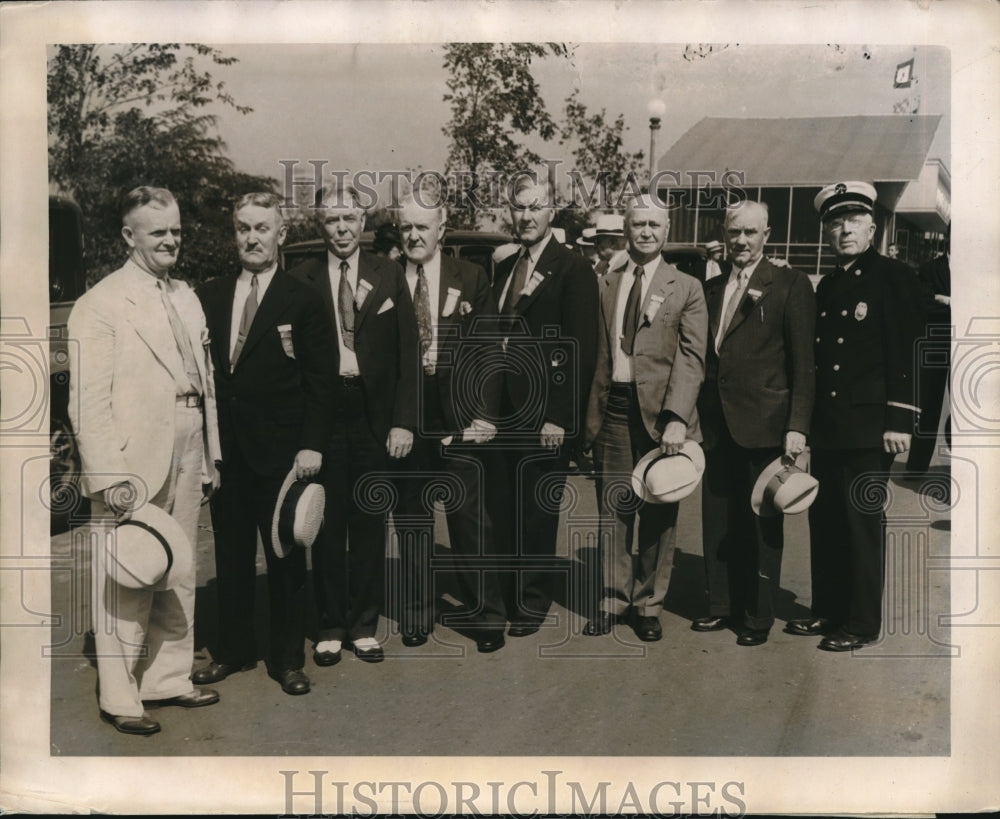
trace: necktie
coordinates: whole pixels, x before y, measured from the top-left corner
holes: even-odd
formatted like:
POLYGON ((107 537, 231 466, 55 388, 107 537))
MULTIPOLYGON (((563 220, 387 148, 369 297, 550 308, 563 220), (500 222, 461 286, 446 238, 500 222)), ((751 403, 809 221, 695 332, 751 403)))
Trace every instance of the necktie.
POLYGON ((200 384, 201 380, 189 335, 168 294, 168 284, 162 280, 158 280, 157 285, 160 290, 161 299, 164 305, 175 341, 181 356, 186 375, 194 392, 201 393, 200 384))
POLYGON ((231 366, 235 367, 244 346, 256 312, 258 307, 258 280, 256 274, 251 274, 250 290, 243 309, 236 343, 231 360, 231 366))
POLYGON ((417 264, 417 279, 414 296, 414 304, 422 353, 425 359, 432 343, 433 337, 432 323, 428 285, 422 264, 417 264))
POLYGON ((524 287, 527 276, 528 262, 528 255, 526 251, 521 254, 516 264, 512 276, 512 281, 507 296, 503 311, 504 315, 510 315, 514 313, 514 309, 524 287))
POLYGON ((626 301, 625 312, 623 320, 623 333, 621 341, 622 350, 628 355, 633 355, 634 341, 639 324, 642 295, 642 278, 644 271, 643 266, 637 265, 634 272, 634 280, 626 301))
POLYGON ((348 277, 349 264, 345 261, 340 262, 340 282, 338 290, 338 312, 340 320, 342 339, 345 347, 349 350, 354 351, 354 333, 355 325, 354 296, 348 277))
POLYGON ((737 276, 737 283, 734 291, 726 309, 722 324, 720 326, 722 337, 727 332, 742 298, 743 292, 747 279, 745 272, 741 270, 737 276))

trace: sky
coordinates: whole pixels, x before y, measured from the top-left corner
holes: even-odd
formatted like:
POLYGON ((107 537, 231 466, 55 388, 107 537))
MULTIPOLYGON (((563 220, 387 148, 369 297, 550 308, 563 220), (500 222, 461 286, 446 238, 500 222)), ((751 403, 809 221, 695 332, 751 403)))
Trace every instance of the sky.
MULTIPOLYGON (((825 116, 893 113, 893 104, 919 96, 919 113, 943 115, 929 154, 950 164, 950 51, 944 47, 906 46, 775 46, 745 45, 714 46, 706 56, 685 60, 683 44, 570 44, 569 58, 549 57, 534 64, 533 71, 551 115, 560 120, 564 100, 576 86, 591 113, 604 108, 611 119, 622 113, 628 126, 626 149, 649 151, 649 101, 659 98, 666 107, 656 145, 657 158, 701 118, 708 116, 751 117, 825 116), (913 57, 916 85, 909 89, 893 89, 896 65, 913 57)), ((443 168, 449 142, 441 129, 449 120, 442 47, 428 44, 284 45, 220 45, 223 52, 240 60, 234 66, 212 68, 236 100, 255 109, 246 117, 218 105, 215 110, 230 157, 241 171, 281 178, 285 172, 279 160, 296 159, 304 172, 311 172, 306 160, 327 160, 329 169, 354 171, 364 169, 443 168)), ((568 155, 568 148, 538 141, 529 145, 549 159, 568 155)))

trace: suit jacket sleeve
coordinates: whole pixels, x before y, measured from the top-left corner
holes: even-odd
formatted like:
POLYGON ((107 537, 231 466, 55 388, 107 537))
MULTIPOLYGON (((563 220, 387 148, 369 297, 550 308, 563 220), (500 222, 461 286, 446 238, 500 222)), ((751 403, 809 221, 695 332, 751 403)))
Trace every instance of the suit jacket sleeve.
POLYGON ((390 268, 385 274, 395 277, 396 291, 393 297, 397 306, 398 336, 397 340, 398 374, 393 405, 392 426, 413 431, 417 429, 418 407, 418 380, 422 372, 419 333, 414 309, 400 309, 400 306, 412 303, 403 268, 394 262, 389 262, 390 268))
POLYGON ((702 286, 692 278, 686 289, 686 300, 681 313, 678 329, 678 344, 662 406, 662 413, 673 413, 689 425, 694 417, 698 394, 705 375, 705 359, 708 334, 708 313, 702 286))
POLYGON ((592 269, 582 257, 574 257, 567 271, 567 282, 561 305, 560 325, 563 336, 571 340, 574 349, 570 350, 569 361, 575 361, 577 382, 575 395, 550 387, 550 398, 545 415, 545 419, 576 435, 583 435, 586 404, 596 364, 597 337, 600 307, 597 280, 592 269))
POLYGON ((71 377, 68 412, 75 432, 89 492, 96 494, 125 479, 129 472, 121 447, 116 440, 116 426, 111 402, 115 351, 115 321, 111 311, 92 290, 90 295, 77 301, 68 320, 71 377))
POLYGON ((332 322, 319 295, 313 288, 300 284, 302 296, 302 321, 293 329, 293 344, 300 363, 301 380, 304 397, 304 418, 300 437, 299 448, 323 452, 332 434, 332 419, 334 408, 334 368, 336 342, 332 322))
POLYGON ((918 340, 922 334, 924 317, 917 280, 905 265, 887 260, 883 273, 884 299, 887 306, 882 329, 883 342, 886 353, 886 430, 912 434, 916 414, 919 413, 917 393, 913 370, 918 340))
POLYGON ((815 295, 809 279, 802 273, 794 271, 784 315, 784 340, 790 384, 789 413, 785 430, 808 434, 815 396, 815 378, 814 347, 816 312, 815 295))

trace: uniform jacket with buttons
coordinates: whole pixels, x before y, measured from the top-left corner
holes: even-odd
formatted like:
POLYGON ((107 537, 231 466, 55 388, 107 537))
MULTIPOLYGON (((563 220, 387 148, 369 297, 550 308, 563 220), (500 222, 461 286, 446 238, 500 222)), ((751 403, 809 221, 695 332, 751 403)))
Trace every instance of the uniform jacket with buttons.
POLYGON ((914 376, 914 363, 923 317, 917 279, 905 264, 882 256, 870 247, 847 271, 839 268, 824 277, 817 288, 817 313, 815 346, 816 368, 816 400, 812 429, 812 445, 817 448, 881 448, 884 431, 911 433, 918 410, 914 376))
POLYGON ((776 266, 763 257, 750 277, 733 319, 716 352, 714 340, 718 334, 728 276, 717 276, 704 284, 709 316, 709 335, 705 382, 699 396, 698 407, 706 449, 712 448, 727 430, 737 445, 746 448, 781 448, 786 431, 809 432, 814 400, 814 351, 815 298, 811 283, 805 274, 791 268, 776 266))

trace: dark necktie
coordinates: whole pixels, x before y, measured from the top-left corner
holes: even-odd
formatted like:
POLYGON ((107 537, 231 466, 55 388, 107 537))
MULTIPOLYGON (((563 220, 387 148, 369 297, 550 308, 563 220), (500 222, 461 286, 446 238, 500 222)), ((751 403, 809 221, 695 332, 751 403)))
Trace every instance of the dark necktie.
POLYGON ((182 320, 176 310, 168 294, 168 283, 162 280, 158 280, 157 285, 160 290, 161 296, 178 350, 181 355, 185 372, 191 387, 196 392, 201 393, 200 385, 201 380, 189 334, 182 320))
POLYGON ((634 272, 634 280, 626 301, 625 312, 623 320, 623 333, 621 343, 622 350, 629 356, 633 354, 635 336, 639 325, 642 296, 642 278, 644 271, 643 266, 637 265, 634 272))
POLYGON ((340 262, 340 282, 338 290, 338 311, 341 327, 341 333, 344 346, 350 351, 354 350, 355 315, 354 306, 354 295, 348 278, 349 264, 345 261, 340 262))
POLYGON ((250 291, 245 302, 240 322, 236 344, 231 359, 231 367, 235 366, 243 349, 258 306, 258 279, 256 274, 251 274, 250 291))
POLYGON ((517 302, 524 287, 527 276, 528 262, 528 255, 526 251, 521 254, 516 264, 512 275, 512 279, 510 287, 508 291, 503 311, 504 315, 512 315, 517 302))
POLYGON ((433 339, 432 323, 428 285, 422 264, 417 264, 417 279, 414 296, 414 303, 422 354, 426 356, 433 339))

